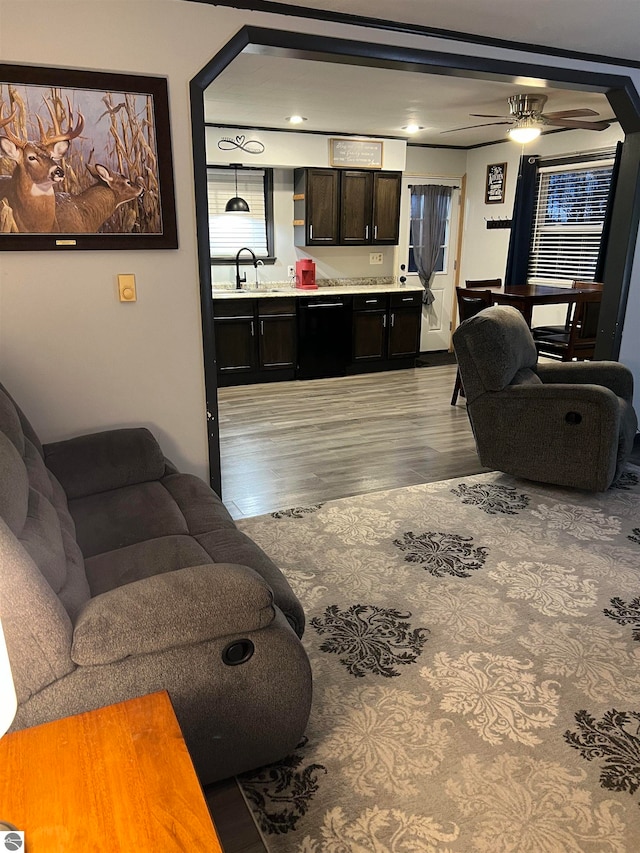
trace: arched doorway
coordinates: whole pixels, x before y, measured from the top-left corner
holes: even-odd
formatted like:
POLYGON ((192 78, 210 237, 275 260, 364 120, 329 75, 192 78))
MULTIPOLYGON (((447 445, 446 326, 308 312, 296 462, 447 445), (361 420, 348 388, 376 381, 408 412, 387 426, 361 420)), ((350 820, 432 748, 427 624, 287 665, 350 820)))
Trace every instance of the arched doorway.
POLYGON ((229 63, 243 51, 274 53, 335 63, 369 65, 383 68, 408 70, 416 73, 450 75, 482 79, 514 80, 524 77, 537 78, 561 87, 578 88, 605 93, 626 135, 612 219, 604 278, 605 285, 596 358, 617 358, 619 351, 640 215, 640 112, 633 83, 629 77, 561 67, 535 65, 516 61, 420 50, 370 42, 341 39, 291 31, 275 30, 247 26, 242 28, 191 82, 192 127, 201 300, 211 483, 220 492, 220 464, 217 413, 217 386, 213 321, 211 306, 211 282, 207 214, 204 91, 229 63))

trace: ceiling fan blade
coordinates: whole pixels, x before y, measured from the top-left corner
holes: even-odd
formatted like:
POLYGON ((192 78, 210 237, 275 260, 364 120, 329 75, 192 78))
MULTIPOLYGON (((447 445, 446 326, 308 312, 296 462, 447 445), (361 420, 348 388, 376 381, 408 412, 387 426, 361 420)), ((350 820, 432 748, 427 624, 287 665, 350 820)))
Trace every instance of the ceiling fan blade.
POLYGON ((575 118, 600 115, 596 111, 586 108, 580 109, 548 112, 544 112, 542 115, 547 118, 575 118))
POLYGON ((606 121, 590 122, 571 119, 563 119, 559 118, 551 119, 546 115, 544 118, 544 124, 554 126, 569 128, 592 130, 597 131, 601 131, 606 129, 610 126, 610 122, 606 121))
POLYGON ((495 118, 510 119, 515 120, 514 117, 505 115, 482 114, 470 114, 471 117, 488 117, 495 118))
POLYGON ((472 129, 480 127, 491 126, 495 126, 511 124, 513 123, 510 121, 503 121, 497 122, 486 123, 468 126, 451 129, 440 132, 444 134, 468 129, 472 129))

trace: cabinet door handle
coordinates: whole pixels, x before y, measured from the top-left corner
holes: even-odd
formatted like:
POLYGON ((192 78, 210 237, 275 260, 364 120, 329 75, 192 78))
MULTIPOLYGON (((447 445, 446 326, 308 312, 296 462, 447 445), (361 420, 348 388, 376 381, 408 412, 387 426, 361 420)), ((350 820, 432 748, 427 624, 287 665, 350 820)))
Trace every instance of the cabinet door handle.
POLYGON ((261 336, 264 336, 264 322, 262 319, 260 322, 260 332, 261 336))
POLYGON ((394 327, 395 319, 395 313, 394 311, 391 315, 391 327, 394 327))
POLYGON ((255 335, 254 321, 252 319, 251 324, 251 336, 254 337, 255 335))
POLYGON ((384 315, 383 316, 383 328, 385 328, 386 330, 387 322, 387 318, 386 314, 384 315))
POLYGON ((378 226, 376 224, 374 227, 374 239, 377 239, 378 226))
POLYGON ((314 225, 310 224, 309 229, 309 238, 312 239, 313 239, 313 226, 314 225))
POLYGON ((368 239, 369 237, 369 227, 367 224, 365 227, 365 239, 368 239))

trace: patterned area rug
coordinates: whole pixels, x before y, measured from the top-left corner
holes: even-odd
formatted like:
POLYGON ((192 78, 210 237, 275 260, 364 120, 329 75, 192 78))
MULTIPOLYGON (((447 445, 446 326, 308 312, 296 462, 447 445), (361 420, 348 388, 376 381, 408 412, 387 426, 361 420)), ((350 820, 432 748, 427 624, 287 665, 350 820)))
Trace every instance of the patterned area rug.
POLYGON ((291 757, 240 779, 271 853, 508 853, 638 853, 640 840, 640 468, 630 467, 616 487, 600 495, 547 487, 493 473, 360 496, 239 521, 238 525, 264 548, 284 570, 304 605, 309 622, 304 639, 314 673, 314 702, 306 736, 291 757))

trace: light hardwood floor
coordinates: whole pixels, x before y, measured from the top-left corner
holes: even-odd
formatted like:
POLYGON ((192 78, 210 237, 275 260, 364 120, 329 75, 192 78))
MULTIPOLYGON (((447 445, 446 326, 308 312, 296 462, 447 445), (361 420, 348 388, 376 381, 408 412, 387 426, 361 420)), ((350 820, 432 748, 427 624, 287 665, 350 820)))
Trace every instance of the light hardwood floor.
POLYGON ((254 516, 284 508, 481 472, 463 398, 453 408, 450 403, 456 368, 451 364, 355 376, 220 388, 219 401, 223 500, 233 517, 254 516))

